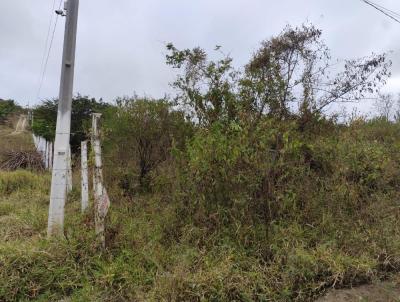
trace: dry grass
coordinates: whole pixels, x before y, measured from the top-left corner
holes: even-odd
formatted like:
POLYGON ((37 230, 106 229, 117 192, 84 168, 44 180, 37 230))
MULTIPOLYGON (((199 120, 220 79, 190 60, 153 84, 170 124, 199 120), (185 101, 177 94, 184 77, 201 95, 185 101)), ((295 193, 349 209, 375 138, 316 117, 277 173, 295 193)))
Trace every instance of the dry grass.
POLYGON ((73 301, 269 301, 310 301, 327 288, 361 284, 382 278, 386 278, 399 269, 400 232, 397 223, 397 211, 388 212, 396 203, 382 197, 379 205, 370 205, 363 210, 371 214, 363 222, 358 215, 353 221, 326 216, 324 224, 316 227, 300 225, 293 221, 277 223, 270 239, 270 246, 274 251, 274 261, 265 262, 256 249, 244 246, 240 239, 258 231, 242 229, 238 224, 234 229, 222 229, 212 233, 186 222, 181 235, 176 234, 176 209, 174 205, 166 205, 156 196, 139 197, 134 204, 114 199, 107 226, 107 251, 101 254, 97 249, 92 231, 93 225, 90 217, 79 213, 79 192, 75 190, 71 196, 67 205, 65 241, 49 242, 45 241, 50 178, 48 174, 36 175, 28 171, 0 172, 0 287, 0 301, 55 301, 68 297, 73 301))
POLYGON ((0 170, 14 171, 20 169, 26 169, 39 172, 45 170, 45 168, 42 157, 38 152, 33 150, 34 151, 8 151, 3 155, 4 159, 0 164, 0 170))
POLYGON ((7 152, 14 151, 21 151, 34 150, 33 140, 31 132, 26 132, 14 133, 14 129, 9 127, 0 125, 0 161, 4 161, 4 156, 7 152))

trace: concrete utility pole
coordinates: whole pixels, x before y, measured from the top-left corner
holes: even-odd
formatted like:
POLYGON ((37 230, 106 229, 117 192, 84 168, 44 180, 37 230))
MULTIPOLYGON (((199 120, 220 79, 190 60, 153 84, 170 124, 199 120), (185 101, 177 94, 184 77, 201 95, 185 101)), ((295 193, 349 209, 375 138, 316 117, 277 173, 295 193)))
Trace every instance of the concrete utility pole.
POLYGON ((58 109, 55 141, 54 146, 54 161, 52 174, 52 178, 47 232, 49 237, 59 235, 63 235, 64 217, 64 210, 67 194, 67 160, 70 138, 71 114, 75 57, 77 27, 79 0, 68 0, 64 7, 65 11, 59 12, 56 14, 66 15, 66 20, 64 38, 64 44, 62 64, 58 109))

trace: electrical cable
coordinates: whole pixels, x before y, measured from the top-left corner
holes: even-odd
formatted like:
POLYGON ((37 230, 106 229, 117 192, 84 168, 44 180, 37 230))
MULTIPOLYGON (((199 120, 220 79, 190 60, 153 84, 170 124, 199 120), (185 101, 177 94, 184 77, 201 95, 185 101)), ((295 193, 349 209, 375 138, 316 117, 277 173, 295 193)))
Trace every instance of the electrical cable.
POLYGON ((373 7, 374 8, 387 16, 397 22, 400 23, 400 20, 395 17, 400 16, 399 14, 392 11, 379 5, 372 2, 368 0, 360 0, 367 4, 373 7))
MULTIPOLYGON (((56 0, 53 3, 52 16, 50 21, 48 33, 46 41, 45 51, 43 55, 40 81, 39 82, 39 87, 38 87, 36 99, 39 100, 40 95, 44 80, 50 55, 54 39, 57 26, 58 22, 58 19, 59 15, 56 15, 56 16, 53 29, 51 36, 50 43, 49 42, 48 44, 51 30, 51 24, 52 24, 55 5, 56 0), (46 49, 47 51, 47 56, 46 53, 46 49)), ((64 0, 60 0, 59 7, 61 10, 62 2, 64 0)))
POLYGON ((400 13, 398 13, 394 11, 384 7, 378 4, 368 0, 367 1, 376 6, 382 9, 383 10, 384 10, 393 15, 400 18, 400 13))
POLYGON ((51 28, 53 21, 54 12, 56 4, 56 0, 53 0, 53 3, 50 17, 50 21, 48 27, 46 39, 42 57, 40 69, 40 73, 38 79, 38 85, 40 82, 40 75, 42 74, 43 66, 45 61, 48 45, 50 35, 51 31, 51 28))

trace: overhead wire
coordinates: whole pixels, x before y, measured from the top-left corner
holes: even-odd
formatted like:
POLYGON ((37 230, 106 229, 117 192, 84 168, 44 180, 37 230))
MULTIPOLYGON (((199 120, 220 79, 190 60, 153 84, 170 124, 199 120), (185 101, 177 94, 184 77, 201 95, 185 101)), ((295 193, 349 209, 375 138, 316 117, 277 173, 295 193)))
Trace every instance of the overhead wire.
MULTIPOLYGON (((56 14, 53 29, 51 32, 51 26, 53 22, 53 18, 55 9, 56 0, 54 0, 52 9, 52 13, 50 21, 46 40, 45 47, 45 52, 44 50, 42 61, 40 73, 40 77, 39 84, 36 97, 36 100, 39 100, 40 96, 41 90, 42 89, 48 64, 54 39, 58 21, 59 14, 56 14), (50 32, 51 34, 51 39, 49 39, 50 37, 50 32)), ((60 0, 60 1, 58 9, 61 9, 62 4, 63 0, 60 0)))
POLYGON ((51 27, 53 23, 54 12, 56 3, 56 0, 53 0, 52 11, 51 9, 50 19, 48 27, 46 39, 42 57, 40 69, 40 73, 38 79, 38 85, 40 82, 40 77, 42 73, 44 62, 45 62, 48 45, 51 29, 51 27))
POLYGON ((394 11, 384 7, 378 4, 368 0, 367 1, 380 8, 383 10, 384 10, 397 17, 400 17, 400 13, 398 13, 394 11))
POLYGON ((382 6, 371 1, 367 0, 360 0, 367 4, 371 6, 377 10, 384 14, 398 23, 400 23, 400 14, 397 13, 382 6))

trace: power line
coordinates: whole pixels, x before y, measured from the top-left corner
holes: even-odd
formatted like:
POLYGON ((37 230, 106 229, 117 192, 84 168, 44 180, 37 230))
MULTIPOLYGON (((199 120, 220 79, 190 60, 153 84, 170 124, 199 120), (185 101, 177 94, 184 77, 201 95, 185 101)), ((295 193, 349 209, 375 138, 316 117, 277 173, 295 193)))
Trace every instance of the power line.
POLYGON ((43 79, 43 70, 46 58, 46 56, 48 49, 48 44, 51 31, 52 23, 53 25, 53 20, 54 12, 56 4, 56 0, 54 0, 53 3, 50 16, 50 20, 47 32, 46 40, 45 45, 43 52, 40 69, 38 80, 38 89, 36 97, 38 99, 39 97, 43 79))
POLYGON ((42 74, 44 62, 45 62, 49 39, 51 30, 51 25, 52 27, 54 13, 56 2, 56 0, 53 0, 53 3, 51 12, 50 17, 50 21, 48 27, 46 39, 42 57, 40 69, 40 73, 38 79, 38 85, 40 82, 40 75, 42 74))
POLYGON ((369 2, 380 8, 397 17, 400 17, 400 13, 398 13, 394 11, 384 7, 376 3, 370 2, 372 1, 366 0, 369 2))
MULTIPOLYGON (((40 95, 44 80, 50 55, 55 35, 55 32, 57 27, 58 19, 59 15, 57 14, 56 16, 54 25, 51 36, 50 43, 49 42, 48 44, 50 35, 52 22, 53 22, 53 17, 55 6, 56 0, 54 0, 53 4, 52 13, 48 30, 48 32, 45 45, 45 51, 43 55, 41 69, 41 74, 36 99, 39 100, 40 95), (46 53, 46 49, 47 51, 47 56, 46 53)), ((62 2, 64 0, 60 0, 59 7, 61 10, 62 2)))
POLYGON ((400 20, 397 18, 395 17, 400 17, 400 14, 397 13, 382 6, 378 4, 372 2, 368 0, 361 0, 365 3, 371 6, 379 11, 392 19, 397 22, 400 23, 400 20))
POLYGON ((368 0, 360 0, 367 4, 373 7, 374 8, 387 16, 397 22, 400 23, 400 20, 395 17, 399 16, 400 18, 400 15, 399 14, 381 6, 372 2, 368 0))

